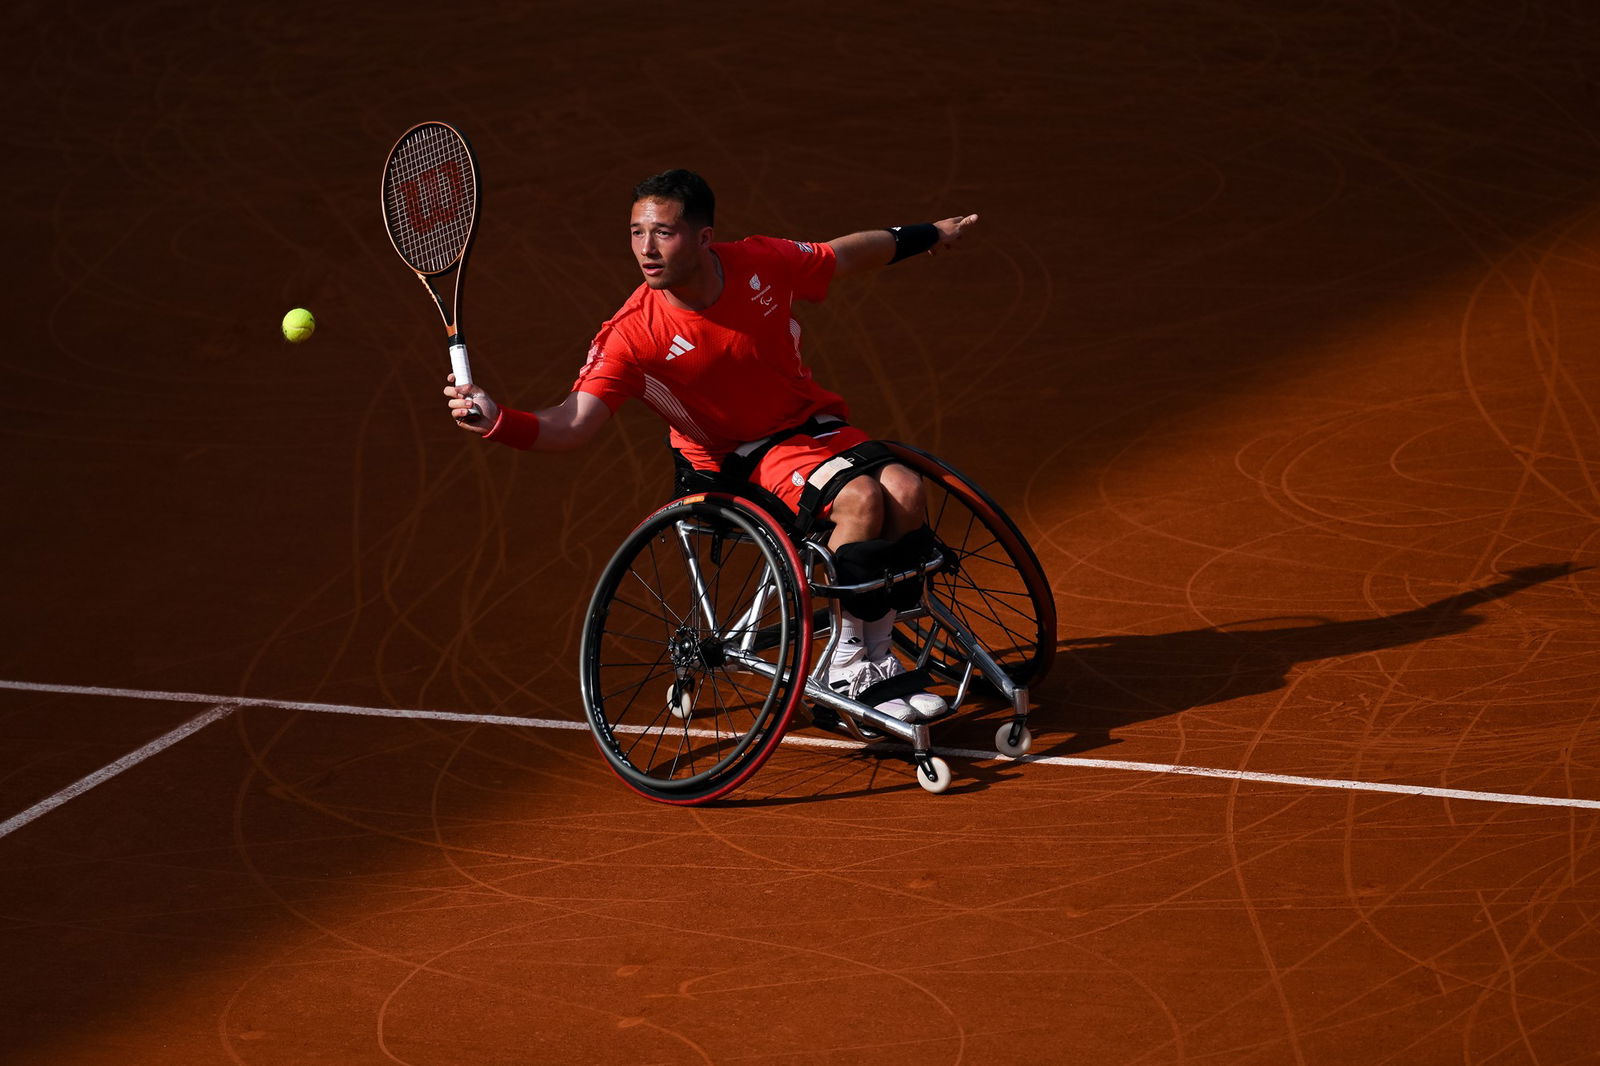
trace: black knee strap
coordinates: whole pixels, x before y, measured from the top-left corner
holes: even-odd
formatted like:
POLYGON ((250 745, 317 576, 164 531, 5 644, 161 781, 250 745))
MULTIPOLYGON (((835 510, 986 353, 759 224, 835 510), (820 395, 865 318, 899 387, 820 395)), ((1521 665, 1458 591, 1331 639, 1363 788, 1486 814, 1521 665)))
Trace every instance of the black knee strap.
MULTIPOLYGON (((937 540, 929 527, 925 524, 890 545, 890 563, 893 569, 901 572, 919 568, 932 556, 937 547, 937 540)), ((924 578, 919 577, 896 585, 890 589, 890 604, 896 610, 906 610, 916 606, 920 601, 924 582, 924 578)))
MULTIPOLYGON (((930 558, 937 546, 937 540, 927 524, 893 542, 875 539, 841 545, 834 554, 835 571, 841 585, 861 584, 918 568, 930 558)), ((884 589, 840 596, 841 605, 852 614, 866 621, 876 620, 891 610, 908 610, 920 602, 924 580, 918 577, 896 583, 884 589)))
MULTIPOLYGON (((892 568, 893 545, 886 541, 874 539, 849 543, 839 547, 834 555, 834 569, 840 585, 862 584, 883 578, 892 568)), ((888 613, 892 606, 890 589, 884 588, 866 592, 840 595, 839 601, 844 610, 864 621, 874 621, 888 613)))

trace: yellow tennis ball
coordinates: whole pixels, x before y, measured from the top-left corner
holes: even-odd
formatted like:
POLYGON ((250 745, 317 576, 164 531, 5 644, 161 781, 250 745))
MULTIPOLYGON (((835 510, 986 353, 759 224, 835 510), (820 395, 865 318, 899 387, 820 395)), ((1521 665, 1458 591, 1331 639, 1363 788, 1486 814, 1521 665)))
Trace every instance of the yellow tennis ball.
POLYGON ((300 343, 312 337, 316 325, 314 317, 308 309, 296 308, 286 313, 282 321, 282 331, 285 338, 292 343, 300 343))

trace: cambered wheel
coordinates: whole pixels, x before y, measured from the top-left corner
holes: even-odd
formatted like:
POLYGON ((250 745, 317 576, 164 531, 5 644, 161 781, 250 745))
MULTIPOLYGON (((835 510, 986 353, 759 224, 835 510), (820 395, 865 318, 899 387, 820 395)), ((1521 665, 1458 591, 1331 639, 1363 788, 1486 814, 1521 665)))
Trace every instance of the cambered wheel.
POLYGON ((726 794, 748 778, 770 756, 800 700, 812 642, 810 597, 793 544, 768 514, 745 499, 711 494, 685 497, 652 514, 627 537, 600 576, 586 619, 580 656, 581 686, 589 725, 608 764, 631 788, 652 799, 673 804, 700 804, 726 794))
MULTIPOLYGON (((945 568, 929 577, 928 595, 940 599, 979 641, 1016 685, 1035 685, 1048 672, 1056 650, 1056 617, 1054 597, 1038 559, 1016 526, 992 499, 942 460, 904 444, 888 442, 898 461, 922 474, 927 501, 928 522, 947 555, 945 568)), ((931 669, 951 682, 959 682, 967 657, 930 618, 906 621, 897 631, 896 640, 911 655, 932 640, 931 669)))

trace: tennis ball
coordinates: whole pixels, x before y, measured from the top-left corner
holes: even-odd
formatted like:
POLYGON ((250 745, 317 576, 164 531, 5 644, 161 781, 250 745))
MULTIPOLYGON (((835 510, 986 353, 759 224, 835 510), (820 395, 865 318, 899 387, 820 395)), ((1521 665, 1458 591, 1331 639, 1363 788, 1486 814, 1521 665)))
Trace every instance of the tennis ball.
POLYGON ((282 321, 282 331, 285 338, 292 343, 300 343, 312 337, 316 325, 314 317, 310 311, 303 308, 296 308, 286 313, 282 321))

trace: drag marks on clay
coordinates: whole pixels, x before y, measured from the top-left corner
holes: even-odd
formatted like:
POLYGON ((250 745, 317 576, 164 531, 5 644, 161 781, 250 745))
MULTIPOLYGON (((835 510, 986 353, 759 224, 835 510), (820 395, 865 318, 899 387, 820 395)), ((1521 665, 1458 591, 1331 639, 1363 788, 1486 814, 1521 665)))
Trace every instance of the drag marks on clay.
MULTIPOLYGON (((0 680, 0 689, 6 690, 167 702, 216 704, 213 708, 112 765, 125 769, 240 709, 251 708, 412 721, 509 727, 515 730, 589 732, 586 722, 418 709, 387 708, 188 693, 0 680)), ((1496 793, 1412 784, 1326 779, 1277 773, 1112 759, 1031 754, 1004 760, 990 750, 935 745, 932 752, 948 758, 994 762, 1001 766, 1043 765, 1215 778, 1240 782, 1403 795, 1482 802, 1600 810, 1600 799, 1496 793)), ((782 747, 857 753, 864 764, 878 765, 880 756, 898 754, 904 747, 894 743, 864 746, 856 741, 790 733, 780 741, 782 747)), ((687 736, 714 738, 724 735, 711 729, 685 728, 687 736)), ((650 733, 647 726, 615 726, 616 733, 650 733)), ((274 789, 294 791, 295 784, 274 778, 274 789)), ((748 802, 733 798, 722 805, 741 806, 748 802)), ((402 749, 386 749, 381 755, 392 756, 402 749)), ((328 772, 324 770, 311 775, 315 780, 328 772)), ((452 776, 442 771, 439 781, 452 776)), ((778 788, 772 797, 785 794, 778 788)))
MULTIPOLYGON (((1065 654, 1034 721, 1047 750, 1087 751, 1116 742, 1133 758, 1460 788, 1593 796, 1595 773, 1594 559, 1595 370, 1574 355, 1593 348, 1593 210, 1576 198, 1564 206, 1579 213, 1523 243, 1521 220, 1473 209, 1477 193, 1450 167, 1420 168, 1339 129, 1354 98, 1330 100, 1323 127, 1331 190, 1320 211, 1371 207, 1370 162, 1391 167, 1476 260, 1434 283, 1437 248, 1417 243, 1393 261, 1324 272, 1323 299, 1351 313, 1310 337, 1290 376, 1221 364, 1222 389, 1187 368, 1147 356, 1158 334, 1112 338, 1140 360, 1108 365, 1142 378, 1143 400, 1096 409, 1030 472, 1024 516, 1060 599, 1065 654), (1426 285, 1395 284, 1398 299, 1361 305, 1396 265, 1428 276, 1426 285)), ((1230 824, 1236 909, 1215 915, 1255 948, 1261 983, 1227 982, 1238 993, 1207 1009, 1182 1008, 1186 1040, 1159 1049, 1181 1057, 1207 1046, 1276 1061, 1330 1054, 1340 1036, 1393 1023, 1409 1036, 1373 1061, 1430 1061, 1447 1047, 1477 1062, 1496 1054, 1531 1060, 1577 1046, 1597 989, 1584 977, 1568 990, 1546 975, 1586 968, 1594 958, 1593 822, 1576 810, 1566 831, 1486 834, 1513 815, 1442 801, 1425 860, 1370 854, 1385 832, 1371 821, 1378 797, 1353 792, 1340 828, 1346 838, 1306 864, 1341 866, 1354 919, 1312 937, 1287 928, 1252 859, 1272 819, 1319 807, 1311 798, 1287 801, 1268 818, 1230 824), (1376 988, 1318 1000, 1312 990, 1339 985, 1319 970, 1342 959, 1376 988), (1275 1043, 1216 1044, 1217 1028, 1271 1016, 1275 1043), (1506 870, 1506 882, 1461 890, 1492 867, 1506 870), (1384 866, 1421 869, 1401 880, 1363 874, 1384 866), (1442 1008, 1437 1021, 1414 1011, 1431 996, 1442 1008), (1357 965, 1353 947, 1383 945, 1357 965)), ((1216 318, 1184 317, 1192 333, 1253 306, 1256 321, 1236 320, 1238 346, 1275 333, 1279 306, 1214 287, 1216 318)), ((1248 790, 1237 800, 1270 810, 1270 791, 1248 790)), ((1278 232, 1286 238, 1312 220, 1304 215, 1278 232)), ((1387 841, 1396 850, 1419 846, 1403 835, 1387 841)), ((1422 129, 1446 146, 1443 125, 1422 129)))
POLYGON ((1398 4, 1294 13, 1223 0, 1157 5, 933 4, 768 25, 751 4, 721 12, 715 31, 665 26, 662 54, 704 65, 711 98, 700 111, 672 78, 634 76, 640 53, 616 45, 621 4, 588 5, 555 35, 508 7, 465 15, 457 51, 477 57, 443 88, 393 58, 431 29, 425 13, 213 10, 180 26, 164 8, 109 15, 69 1, 24 27, 14 139, 56 167, 18 173, 23 228, 49 255, 36 290, 49 360, 18 347, 12 429, 44 485, 73 485, 37 537, 42 578, 15 575, 38 632, 20 634, 16 662, 71 678, 88 647, 127 685, 293 693, 307 703, 255 708, 143 765, 152 775, 236 735, 245 750, 230 830, 182 861, 250 872, 263 921, 219 919, 238 897, 144 874, 204 812, 181 813, 107 859, 72 839, 130 774, 4 840, 35 871, 71 871, 74 903, 40 904, 36 971, 65 959, 73 997, 107 952, 64 935, 109 929, 80 886, 115 884, 137 956, 160 938, 209 943, 152 969, 125 1023, 109 980, 74 1030, 172 1057, 194 1018, 240 1066, 374 1055, 420 1065, 447 1057, 772 1062, 873 1047, 876 1062, 1057 1061, 1064 1046, 1097 1063, 1568 1061, 1593 1048, 1597 917, 1592 810, 1482 801, 1478 796, 1600 796, 1595 737, 1595 438, 1592 101, 1570 95, 1594 34, 1561 5, 1453 4, 1448 20, 1398 4), (993 721, 953 723, 940 739, 973 759, 949 795, 925 797, 902 765, 802 734, 726 805, 688 813, 641 804, 609 777, 573 718, 575 634, 593 573, 666 482, 657 427, 622 418, 601 456, 518 456, 467 447, 438 411, 439 337, 413 281, 393 274, 364 175, 400 128, 440 106, 472 127, 495 201, 469 284, 475 356, 495 393, 527 407, 561 393, 629 272, 609 234, 616 194, 654 162, 722 173, 727 230, 884 224, 974 206, 984 222, 960 257, 898 267, 806 319, 823 382, 914 381, 858 406, 876 427, 941 453, 991 491, 1033 539, 1060 599, 1065 651, 1034 719, 1038 760, 992 761, 993 721), (314 372, 256 346, 245 322, 305 285, 332 308, 314 372), (816 83, 797 99, 788 63, 751 63, 739 40, 786 43, 816 83), (141 244, 181 286, 151 290, 127 268, 141 244), (70 422, 22 410, 41 389, 83 401, 70 422), (133 573, 157 574, 138 610, 103 596, 133 573), (1573 572, 1478 598, 1514 571, 1567 564, 1573 572), (226 565, 197 557, 194 530, 209 530, 226 565), (443 707, 425 721, 360 708, 443 707), (111 516, 118 538, 72 538, 111 516), (1338 782, 1431 792, 1328 791, 1338 782))

